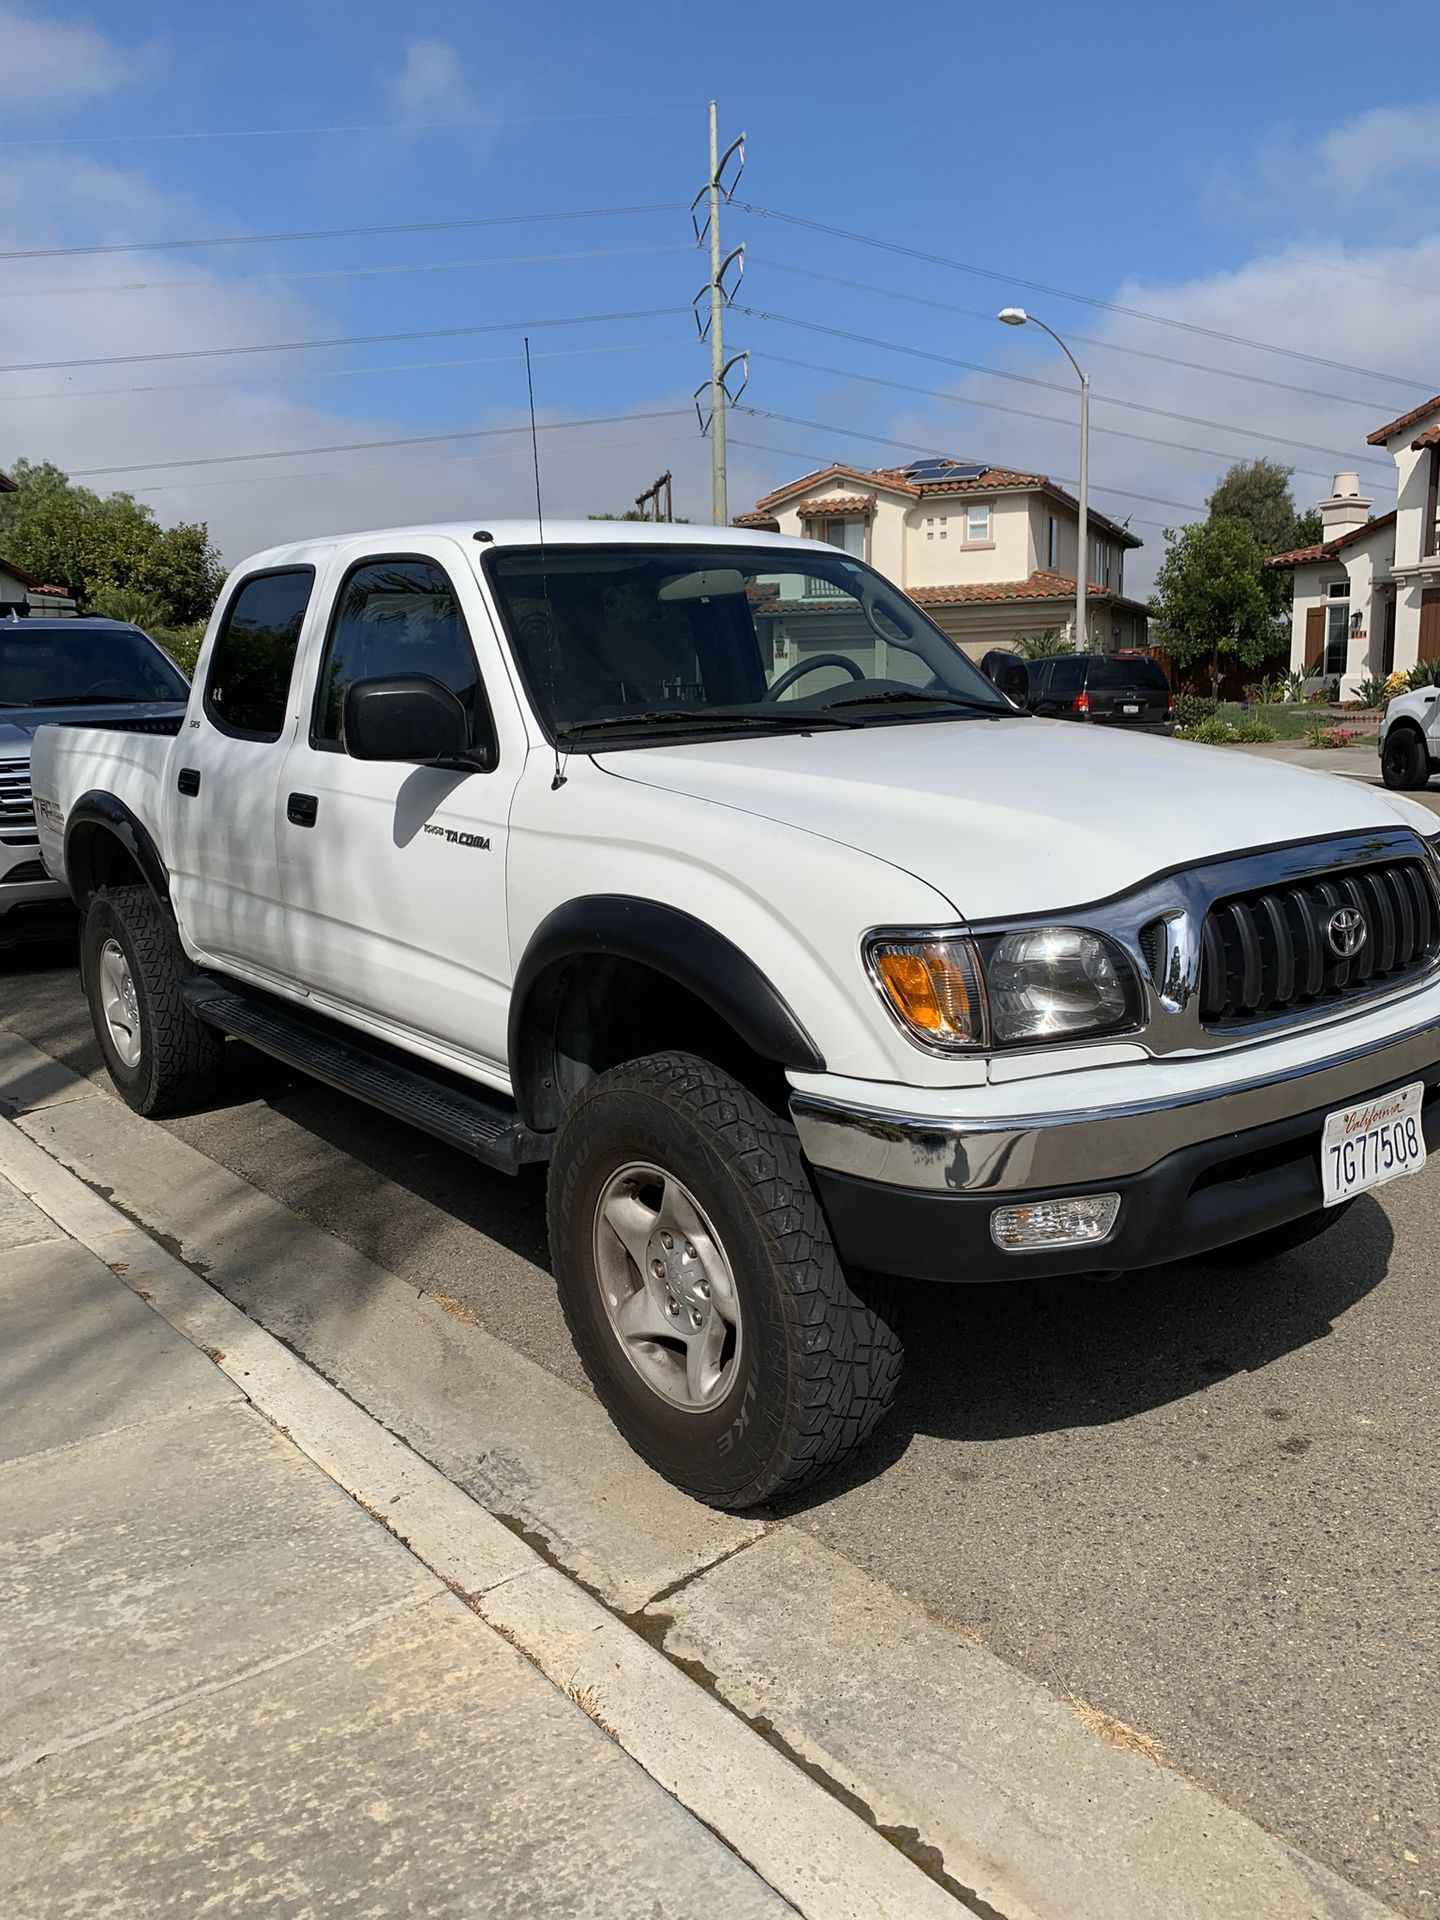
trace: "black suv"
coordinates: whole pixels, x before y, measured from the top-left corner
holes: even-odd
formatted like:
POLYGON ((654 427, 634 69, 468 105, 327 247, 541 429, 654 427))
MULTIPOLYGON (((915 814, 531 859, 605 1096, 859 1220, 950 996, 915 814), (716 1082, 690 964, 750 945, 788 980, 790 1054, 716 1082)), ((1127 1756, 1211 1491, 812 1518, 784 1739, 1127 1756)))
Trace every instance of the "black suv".
MULTIPOLYGON (((1006 662, 1025 665, 1028 685, 1024 694, 1013 693, 1031 712, 1048 717, 1135 728, 1154 733, 1174 733, 1173 697, 1163 668, 1149 656, 1134 651, 1061 655, 1020 663, 1010 654, 1006 662)), ((1014 675, 1014 665, 1007 665, 1007 680, 1014 675)), ((990 655, 984 664, 988 673, 994 655, 990 655)))

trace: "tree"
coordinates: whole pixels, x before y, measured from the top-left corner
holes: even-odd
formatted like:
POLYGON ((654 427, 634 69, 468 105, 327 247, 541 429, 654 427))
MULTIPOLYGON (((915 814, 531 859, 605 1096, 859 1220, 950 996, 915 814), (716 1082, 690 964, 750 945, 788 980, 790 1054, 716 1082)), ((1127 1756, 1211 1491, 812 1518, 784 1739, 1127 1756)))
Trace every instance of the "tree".
POLYGON ((21 459, 9 470, 19 490, 0 495, 0 554, 45 580, 69 586, 81 611, 94 610, 98 596, 117 591, 141 595, 160 611, 166 624, 180 625, 207 617, 226 572, 203 523, 160 527, 151 508, 122 491, 105 496, 72 484, 57 466, 21 459))
MULTIPOLYGON (((1251 532, 1261 558, 1319 543, 1322 531, 1318 509, 1298 514, 1290 489, 1293 469, 1264 457, 1231 466, 1206 502, 1211 524, 1227 519, 1241 523, 1251 532)), ((1261 570, 1260 579, 1274 614, 1288 614, 1293 594, 1293 575, 1286 570, 1261 570)))
POLYGON ((1239 518, 1225 517, 1164 532, 1167 552, 1159 567, 1151 607, 1156 639, 1181 669, 1208 655, 1211 662, 1212 691, 1218 694, 1220 654, 1235 654, 1246 666, 1259 666, 1283 644, 1283 624, 1275 614, 1261 569, 1262 554, 1251 529, 1239 518))

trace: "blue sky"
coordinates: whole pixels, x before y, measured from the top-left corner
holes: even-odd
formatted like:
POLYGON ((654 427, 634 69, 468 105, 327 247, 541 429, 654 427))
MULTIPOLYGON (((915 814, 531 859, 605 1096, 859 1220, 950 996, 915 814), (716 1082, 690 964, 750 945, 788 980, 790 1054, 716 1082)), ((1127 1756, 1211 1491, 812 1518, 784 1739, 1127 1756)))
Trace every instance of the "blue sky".
MULTIPOLYGON (((1382 510, 1391 501, 1365 432, 1440 386, 1440 90, 1410 81, 1400 58, 1347 54, 1354 8, 1240 7, 974 8, 829 6, 821 12, 737 4, 717 17, 688 6, 251 4, 228 10, 106 3, 77 11, 0 3, 0 69, 12 75, 0 143, 0 252, 687 202, 704 178, 705 101, 719 98, 723 138, 749 134, 739 199, 988 269, 991 279, 731 209, 725 238, 747 243, 747 271, 729 341, 753 353, 746 404, 815 424, 733 415, 732 512, 765 487, 831 457, 869 465, 936 448, 1074 478, 1075 429, 1069 369, 1040 336, 1003 330, 988 315, 1016 297, 1070 336, 1093 377, 1095 503, 1145 537, 1136 585, 1159 558, 1162 525, 1190 517, 1233 455, 1268 453, 1297 466, 1296 495, 1313 501, 1339 466, 1358 466, 1382 510), (1207 333, 1157 326, 1065 295, 1166 315, 1207 333), (1259 351, 1220 334, 1292 348, 1308 360, 1259 351)), ((0 261, 0 363, 5 366, 455 328, 495 329, 435 339, 0 374, 0 465, 23 452, 143 493, 164 518, 208 517, 228 556, 309 530, 525 508, 530 477, 520 440, 525 386, 516 321, 531 321, 549 511, 620 510, 665 465, 676 471, 681 512, 708 513, 708 454, 685 411, 707 365, 685 308, 704 275, 683 210, 308 241, 0 261), (475 430, 490 439, 203 465, 226 456, 475 430)), ((1387 7, 1382 41, 1396 49, 1426 41, 1430 9, 1387 7)))

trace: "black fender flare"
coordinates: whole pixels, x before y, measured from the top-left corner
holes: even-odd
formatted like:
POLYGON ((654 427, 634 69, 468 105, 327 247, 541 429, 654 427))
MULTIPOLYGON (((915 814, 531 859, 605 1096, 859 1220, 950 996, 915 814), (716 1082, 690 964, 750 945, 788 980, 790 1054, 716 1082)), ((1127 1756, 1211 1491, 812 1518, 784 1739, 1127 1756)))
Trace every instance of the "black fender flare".
POLYGON ((508 1026, 508 1049, 515 1095, 523 1111, 534 1104, 530 1083, 535 1056, 536 986, 557 964, 571 958, 594 957, 625 959, 644 965, 688 990, 730 1026, 758 1056, 784 1067, 822 1073, 825 1063, 819 1048, 778 990, 750 957, 716 929, 686 912, 645 898, 620 895, 578 897, 553 910, 534 931, 522 957, 513 985, 508 1026))
POLYGON ((134 812, 111 793, 94 789, 77 798, 66 815, 64 840, 66 881, 72 895, 81 904, 95 889, 87 863, 77 861, 75 846, 77 833, 84 827, 99 827, 117 840, 133 858, 145 880, 167 911, 171 907, 168 870, 151 833, 134 812))

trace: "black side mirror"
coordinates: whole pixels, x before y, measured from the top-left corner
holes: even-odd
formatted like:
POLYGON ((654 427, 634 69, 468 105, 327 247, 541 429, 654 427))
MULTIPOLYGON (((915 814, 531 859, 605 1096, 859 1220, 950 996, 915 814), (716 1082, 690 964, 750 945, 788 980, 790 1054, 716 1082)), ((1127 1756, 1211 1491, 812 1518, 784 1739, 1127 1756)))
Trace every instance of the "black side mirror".
POLYGON ((1029 677, 1027 665, 1019 656, 1002 649, 992 649, 983 657, 981 669, 997 688, 1019 706, 1026 706, 1029 695, 1029 677))
POLYGON ((370 761, 434 764, 479 771, 494 763, 490 748, 471 744, 468 717, 459 698, 440 682, 423 674, 361 680, 348 688, 344 699, 342 739, 346 751, 354 758, 370 761))

